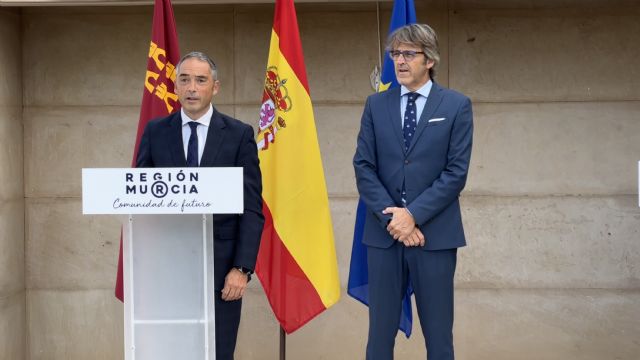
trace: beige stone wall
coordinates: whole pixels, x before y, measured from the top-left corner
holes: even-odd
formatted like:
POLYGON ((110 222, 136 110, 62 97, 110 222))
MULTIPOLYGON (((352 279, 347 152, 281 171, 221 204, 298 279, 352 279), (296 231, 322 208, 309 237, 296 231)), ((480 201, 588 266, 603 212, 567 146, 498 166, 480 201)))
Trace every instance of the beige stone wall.
MULTIPOLYGON (((527 1, 495 2, 492 8, 471 0, 459 3, 438 1, 418 5, 419 20, 431 23, 440 34, 442 65, 438 81, 473 97, 475 116, 475 141, 469 182, 462 198, 469 246, 459 252, 456 306, 456 345, 459 359, 635 359, 640 351, 640 232, 640 212, 637 202, 637 162, 640 158, 640 73, 637 69, 640 10, 639 6, 606 7, 607 1, 590 1, 588 7, 558 8, 549 1, 534 9, 527 1)), ((22 33, 24 104, 25 211, 14 207, 9 213, 26 219, 25 251, 28 345, 28 359, 122 359, 122 306, 112 297, 120 228, 115 218, 81 215, 80 174, 81 167, 125 167, 130 163, 141 96, 151 18, 151 7, 97 7, 93 8, 22 8, 22 33)), ((362 359, 367 329, 367 309, 345 295, 357 195, 351 163, 363 102, 370 92, 369 75, 378 59, 376 3, 334 4, 298 5, 300 28, 331 203, 343 295, 339 303, 287 339, 290 359, 362 359)), ((214 101, 221 110, 253 124, 258 110, 272 18, 272 5, 182 5, 174 7, 182 52, 200 48, 214 57, 220 68, 222 91, 214 101)), ((278 329, 258 282, 253 282, 245 301, 237 359, 275 359, 278 351, 278 329)), ((412 340, 398 336, 397 359, 425 358, 417 320, 412 340)), ((25 306, 1 307, 0 319, 21 317, 25 306)), ((18 23, 16 12, 4 12, 0 25, 18 23)), ((0 66, 6 63, 4 48, 15 41, 16 35, 3 39, 0 66)), ((382 34, 388 26, 389 5, 382 4, 382 34)), ((15 164, 0 154, 0 164, 15 164)))
POLYGON ((24 258, 24 202, 23 179, 23 139, 22 100, 20 24, 20 14, 18 10, 0 8, 0 164, 0 359, 23 359, 26 348, 24 258))

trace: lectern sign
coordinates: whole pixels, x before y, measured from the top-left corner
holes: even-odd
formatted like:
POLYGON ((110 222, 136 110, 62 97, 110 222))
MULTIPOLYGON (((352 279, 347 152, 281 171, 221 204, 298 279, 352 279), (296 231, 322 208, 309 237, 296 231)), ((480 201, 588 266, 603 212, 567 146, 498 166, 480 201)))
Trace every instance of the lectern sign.
POLYGON ((115 169, 83 169, 83 214, 186 214, 241 213, 243 209, 243 168, 125 168, 115 169))
POLYGON ((83 169, 83 214, 124 214, 123 239, 123 267, 125 360, 215 360, 215 324, 214 243, 213 214, 242 214, 244 209, 243 192, 243 167, 224 168, 151 168, 83 169))

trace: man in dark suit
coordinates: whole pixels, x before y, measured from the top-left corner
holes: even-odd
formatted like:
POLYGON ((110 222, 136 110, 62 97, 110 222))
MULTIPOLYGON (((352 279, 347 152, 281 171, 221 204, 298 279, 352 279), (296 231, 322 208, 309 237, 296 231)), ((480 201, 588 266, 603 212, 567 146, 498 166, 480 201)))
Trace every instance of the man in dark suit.
POLYGON ((217 360, 233 359, 241 311, 242 296, 255 266, 264 220, 261 194, 262 188, 257 149, 252 127, 217 111, 211 104, 212 99, 219 89, 215 64, 207 55, 193 51, 182 58, 176 68, 177 75, 175 88, 183 109, 164 118, 152 121, 146 127, 141 139, 136 167, 179 167, 192 166, 215 167, 243 167, 244 181, 244 213, 240 215, 214 215, 214 263, 216 347, 217 360))
POLYGON ((440 86, 433 81, 439 57, 436 33, 425 24, 412 24, 398 29, 389 36, 386 49, 393 60, 397 79, 400 87, 370 96, 366 102, 357 143, 357 149, 353 160, 359 193, 367 207, 363 241, 367 248, 369 283, 369 334, 367 348, 367 359, 392 359, 401 310, 401 302, 409 283, 413 286, 421 326, 426 344, 428 360, 453 360, 453 281, 456 264, 457 248, 466 245, 458 197, 465 185, 471 152, 473 127, 471 102, 466 96, 440 86))

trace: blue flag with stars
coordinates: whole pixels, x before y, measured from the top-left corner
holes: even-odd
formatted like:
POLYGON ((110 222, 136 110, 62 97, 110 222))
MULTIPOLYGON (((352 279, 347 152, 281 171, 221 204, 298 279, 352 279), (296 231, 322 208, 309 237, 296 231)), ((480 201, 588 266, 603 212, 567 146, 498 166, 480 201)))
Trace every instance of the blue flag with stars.
MULTIPOLYGON (((368 278, 366 246, 362 242, 365 221, 366 207, 360 198, 357 207, 349 275, 348 284, 348 294, 357 300, 368 306, 368 278)), ((416 16, 414 2, 413 0, 395 0, 393 8, 389 30, 389 34, 398 28, 411 23, 416 23, 416 16)), ((399 85, 396 79, 393 61, 385 52, 383 59, 382 72, 378 91, 381 92, 399 85)), ((411 296, 413 292, 410 282, 403 300, 402 312, 400 321, 399 330, 404 332, 407 338, 410 337, 412 328, 412 317, 411 296)))

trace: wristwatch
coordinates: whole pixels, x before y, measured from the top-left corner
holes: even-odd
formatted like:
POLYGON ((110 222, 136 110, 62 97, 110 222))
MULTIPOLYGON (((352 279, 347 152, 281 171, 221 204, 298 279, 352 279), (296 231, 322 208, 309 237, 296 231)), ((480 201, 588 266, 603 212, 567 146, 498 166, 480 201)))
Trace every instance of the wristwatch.
POLYGON ((243 274, 247 276, 247 279, 248 281, 251 280, 251 276, 253 273, 253 271, 249 269, 245 268, 241 266, 235 266, 234 268, 236 269, 243 274))

